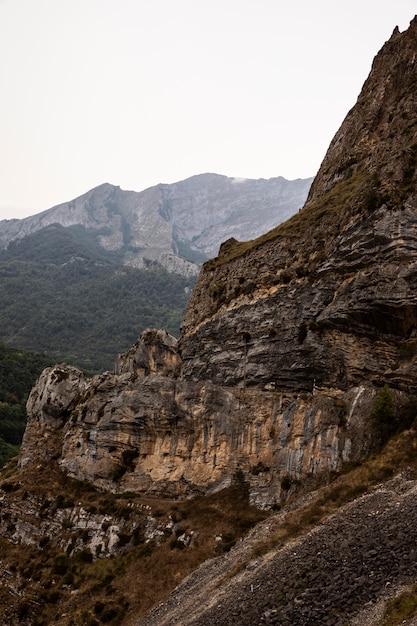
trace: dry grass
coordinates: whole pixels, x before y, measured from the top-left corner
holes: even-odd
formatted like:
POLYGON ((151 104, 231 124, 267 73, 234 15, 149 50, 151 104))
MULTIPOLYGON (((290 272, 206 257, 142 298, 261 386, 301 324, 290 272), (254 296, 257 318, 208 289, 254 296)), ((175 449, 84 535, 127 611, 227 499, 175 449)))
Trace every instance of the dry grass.
POLYGON ((233 259, 241 256, 247 252, 279 237, 297 238, 307 234, 311 240, 315 231, 319 229, 320 238, 324 237, 328 230, 334 237, 342 222, 346 220, 357 202, 362 198, 366 198, 367 190, 370 185, 370 176, 359 171, 350 177, 337 183, 330 191, 312 203, 306 206, 291 218, 265 234, 253 240, 242 242, 237 241, 232 243, 223 255, 207 262, 204 266, 208 270, 229 262, 233 259))
POLYGON ((52 624, 56 626, 95 626, 102 623, 115 624, 129 624, 130 616, 134 616, 133 624, 152 607, 164 599, 177 584, 207 559, 226 551, 255 524, 268 515, 249 505, 247 486, 240 477, 232 486, 216 494, 182 502, 142 498, 136 494, 118 495, 98 492, 90 484, 66 479, 52 463, 48 468, 41 468, 42 482, 34 470, 7 476, 7 481, 17 486, 7 497, 20 498, 30 490, 40 499, 53 497, 55 502, 80 502, 86 509, 103 510, 117 517, 124 514, 127 499, 135 498, 135 503, 150 505, 154 516, 164 523, 171 517, 178 526, 175 536, 168 532, 159 542, 153 541, 146 543, 142 539, 130 542, 119 556, 91 561, 91 554, 86 550, 69 556, 51 541, 42 540, 42 547, 11 544, 0 538, 0 558, 3 565, 12 575, 19 586, 22 598, 10 598, 6 586, 0 593, 0 602, 5 606, 13 603, 22 620, 28 617, 32 626, 44 626, 52 624), (176 539, 182 532, 193 533, 193 541, 186 547, 176 539))
MULTIPOLYGON (((10 597, 4 585, 0 593, 0 602, 4 607, 12 601, 24 624, 24 616, 32 616, 30 623, 34 626, 54 624, 58 626, 96 626, 102 623, 132 625, 151 608, 166 598, 172 589, 204 561, 227 550, 255 524, 265 518, 266 514, 249 506, 247 487, 240 476, 231 487, 216 494, 187 501, 174 501, 143 499, 132 493, 125 497, 97 492, 91 485, 65 479, 56 467, 41 468, 42 482, 33 470, 28 474, 4 472, 7 482, 17 484, 17 489, 9 493, 8 498, 22 497, 21 489, 30 490, 39 497, 58 497, 70 500, 76 498, 83 506, 110 509, 116 516, 122 514, 126 505, 126 497, 136 498, 135 502, 151 505, 154 517, 165 519, 171 516, 178 526, 179 532, 193 532, 193 541, 184 549, 176 539, 177 535, 168 535, 159 542, 131 542, 120 556, 90 561, 83 552, 68 556, 50 541, 45 541, 41 549, 35 546, 13 545, 0 539, 0 562, 13 575, 21 596, 10 597)), ((341 507, 406 467, 412 472, 417 468, 417 432, 412 429, 400 434, 388 443, 379 455, 338 476, 306 505, 285 514, 271 539, 258 541, 254 548, 255 557, 282 545, 290 540, 307 532, 341 507)), ((226 577, 231 578, 244 567, 246 563, 240 562, 226 577)), ((396 623, 387 621, 386 626, 396 623)))
POLYGON ((381 626, 398 626, 405 623, 412 618, 417 615, 417 585, 414 585, 413 587, 388 601, 384 614, 384 617, 381 626))

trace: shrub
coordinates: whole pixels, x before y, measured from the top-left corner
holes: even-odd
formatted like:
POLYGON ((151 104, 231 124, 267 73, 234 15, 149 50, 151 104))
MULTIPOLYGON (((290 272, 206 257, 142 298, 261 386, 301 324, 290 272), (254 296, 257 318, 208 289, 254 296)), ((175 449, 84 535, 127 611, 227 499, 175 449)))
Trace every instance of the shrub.
POLYGON ((256 465, 251 468, 251 473, 254 475, 258 475, 261 473, 267 472, 271 469, 267 466, 266 467, 262 461, 259 461, 256 465))
POLYGON ((395 427, 394 416, 394 400, 389 385, 385 384, 376 398, 371 414, 373 426, 381 438, 384 443, 394 431, 395 427))
POLYGON ((18 490, 20 486, 19 484, 10 482, 4 482, 1 486, 1 488, 4 492, 9 493, 18 490))
POLYGON ((105 605, 102 601, 96 601, 95 605, 94 606, 94 613, 97 615, 103 612, 105 605))
POLYGON ((182 550, 185 548, 185 544, 180 540, 176 538, 174 538, 170 541, 169 546, 171 550, 175 549, 179 549, 182 550))
POLYGON ((102 623, 108 623, 114 620, 119 614, 119 608, 115 607, 110 607, 105 609, 102 614, 100 618, 102 623))
POLYGON ((91 563, 93 559, 93 556, 90 550, 86 549, 83 549, 76 554, 76 560, 82 563, 91 563))

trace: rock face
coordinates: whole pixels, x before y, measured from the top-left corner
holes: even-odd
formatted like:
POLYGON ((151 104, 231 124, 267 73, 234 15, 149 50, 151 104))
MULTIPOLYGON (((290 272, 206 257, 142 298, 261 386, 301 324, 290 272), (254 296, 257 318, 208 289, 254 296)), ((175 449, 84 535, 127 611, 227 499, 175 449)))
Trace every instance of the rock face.
MULTIPOLYGON (((339 469, 343 461, 356 461, 367 455, 371 444, 370 413, 379 388, 388 383, 397 402, 407 399, 416 382, 417 338, 417 194, 415 167, 417 163, 417 88, 414 63, 417 49, 417 19, 405 33, 395 32, 379 53, 355 107, 351 110, 332 143, 303 209, 287 222, 254 241, 243 243, 231 238, 220 249, 219 256, 203 266, 184 321, 179 343, 162 331, 147 331, 127 354, 119 358, 115 373, 106 373, 89 381, 79 372, 60 366, 46 371, 34 389, 28 403, 29 420, 20 461, 22 466, 45 454, 46 446, 36 446, 40 436, 54 443, 62 470, 73 477, 89 480, 102 489, 183 496, 222 487, 240 470, 250 484, 252 501, 267 506, 284 496, 293 481, 339 469)), ((168 215, 172 206, 168 202, 161 212, 168 215)))
POLYGON ((193 293, 183 325, 181 344, 185 379, 196 380, 205 376, 218 383, 260 387, 273 384, 277 389, 312 390, 314 384, 347 389, 364 381, 376 385, 387 384, 407 391, 415 381, 417 306, 416 276, 417 218, 416 168, 417 160, 416 75, 417 23, 415 19, 407 32, 400 34, 396 29, 377 57, 356 105, 349 113, 331 144, 302 211, 270 233, 248 244, 228 241, 216 259, 205 264, 193 293))
POLYGON ((214 174, 202 174, 171 185, 161 184, 140 192, 126 191, 109 184, 104 184, 71 201, 52 208, 37 215, 20 220, 0 220, 0 245, 4 245, 57 223, 65 227, 80 225, 91 232, 99 246, 110 252, 117 252, 125 265, 142 268, 156 261, 169 271, 187 276, 197 274, 201 263, 217 253, 221 241, 231 236, 253 238, 275 226, 295 213, 305 202, 312 179, 301 179, 289 181, 281 177, 265 180, 238 179, 214 174))
POLYGON ((47 460, 48 456, 58 456, 61 469, 71 477, 92 482, 101 489, 117 492, 130 491, 174 497, 189 495, 227 486, 237 471, 243 471, 250 485, 252 501, 260 506, 270 506, 288 491, 292 479, 325 474, 338 468, 344 460, 358 460, 368 452, 367 419, 376 391, 361 386, 343 394, 335 390, 317 391, 312 394, 297 394, 223 387, 206 380, 192 382, 180 378, 181 359, 174 338, 161 331, 148 330, 130 351, 119 357, 115 373, 106 372, 89 380, 77 369, 61 365, 45 370, 31 394, 27 406, 29 417, 20 459, 21 467, 47 460))

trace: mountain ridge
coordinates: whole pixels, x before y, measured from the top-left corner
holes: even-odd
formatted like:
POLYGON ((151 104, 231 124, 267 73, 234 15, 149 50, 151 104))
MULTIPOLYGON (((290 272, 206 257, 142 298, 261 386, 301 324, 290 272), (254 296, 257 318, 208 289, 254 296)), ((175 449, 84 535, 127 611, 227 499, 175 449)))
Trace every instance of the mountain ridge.
POLYGON ((139 192, 123 190, 119 187, 105 182, 74 199, 22 220, 0 220, 0 243, 5 247, 11 241, 22 238, 56 222, 65 227, 82 225, 94 234, 98 244, 106 250, 118 253, 123 264, 141 268, 150 262, 157 262, 168 270, 185 275, 197 274, 201 263, 216 254, 221 241, 230 237, 245 238, 259 234, 287 218, 301 207, 306 197, 312 179, 297 179, 291 182, 281 177, 266 179, 240 179, 214 174, 200 174, 172 184, 159 184, 139 192))
POLYGON ((0 298, 4 303, 0 313, 0 337, 12 345, 37 351, 47 351, 54 359, 71 363, 95 371, 113 369, 114 357, 132 344, 146 327, 161 327, 178 336, 182 317, 201 264, 212 250, 216 251, 225 235, 258 232, 297 210, 307 196, 310 180, 287 181, 283 178, 251 180, 234 179, 215 174, 201 174, 171 185, 161 184, 140 192, 125 191, 106 182, 77 198, 24 220, 0 221, 0 298))

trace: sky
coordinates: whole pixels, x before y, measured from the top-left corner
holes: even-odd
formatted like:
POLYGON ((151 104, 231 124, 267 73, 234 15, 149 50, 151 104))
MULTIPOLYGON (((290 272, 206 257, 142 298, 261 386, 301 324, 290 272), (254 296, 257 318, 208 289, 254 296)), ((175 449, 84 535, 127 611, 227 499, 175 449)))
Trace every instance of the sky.
POLYGON ((23 218, 72 199, 105 182, 136 191, 161 183, 172 183, 206 171, 242 178, 307 178, 316 174, 331 140, 356 99, 370 71, 373 58, 397 26, 404 32, 417 12, 416 0, 224 0, 0 0, 0 219, 23 218))

